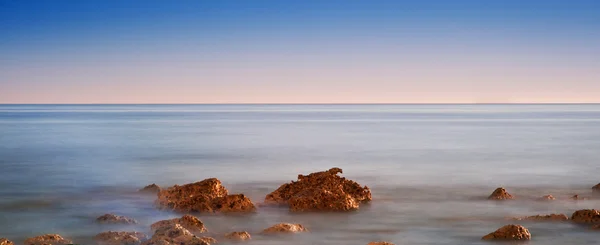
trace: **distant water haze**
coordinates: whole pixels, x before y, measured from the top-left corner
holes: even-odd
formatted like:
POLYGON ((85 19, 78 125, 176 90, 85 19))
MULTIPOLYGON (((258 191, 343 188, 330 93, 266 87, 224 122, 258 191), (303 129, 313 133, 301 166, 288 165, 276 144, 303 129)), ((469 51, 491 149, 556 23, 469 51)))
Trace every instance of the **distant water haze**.
MULTIPOLYGON (((96 233, 110 229, 130 229, 148 233, 152 222, 178 215, 153 208, 154 197, 136 194, 137 189, 152 183, 165 187, 218 177, 232 193, 245 193, 255 202, 261 202, 269 192, 303 174, 338 167, 343 168, 345 176, 371 188, 374 201, 357 212, 340 214, 290 214, 286 209, 260 208, 257 214, 245 217, 200 215, 210 231, 222 233, 238 230, 257 232, 277 222, 292 222, 304 224, 313 232, 286 238, 268 238, 257 236, 250 244, 363 244, 375 240, 386 240, 401 244, 482 244, 480 237, 508 223, 505 217, 554 213, 570 214, 577 209, 600 207, 599 199, 575 202, 567 199, 576 194, 591 198, 591 187, 599 182, 600 164, 600 104, 573 104, 401 105, 234 105, 0 105, 0 229, 1 235, 21 243, 26 237, 56 232, 86 245, 96 233), (111 212, 138 219, 141 224, 131 227, 107 227, 94 224, 95 217, 111 212), (519 199, 511 202, 491 202, 484 199, 498 186, 502 186, 519 199), (552 193, 558 200, 550 202, 538 202, 533 199, 552 193)), ((597 234, 567 223, 525 223, 535 238, 528 244, 598 244, 597 234)))

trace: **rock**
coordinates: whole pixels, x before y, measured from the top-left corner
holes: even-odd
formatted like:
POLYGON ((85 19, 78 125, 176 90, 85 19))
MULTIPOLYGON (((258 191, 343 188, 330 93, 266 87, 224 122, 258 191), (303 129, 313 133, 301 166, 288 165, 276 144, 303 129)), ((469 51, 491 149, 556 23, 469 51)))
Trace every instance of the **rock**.
POLYGON ((548 215, 540 215, 521 217, 513 218, 513 220, 530 221, 567 221, 569 217, 563 214, 550 214, 548 215))
POLYGON ((245 231, 241 231, 243 232, 232 232, 225 235, 225 238, 229 240, 236 241, 244 241, 249 240, 251 239, 251 235, 247 232, 245 231))
POLYGON ((137 224, 138 222, 134 219, 123 216, 119 216, 114 214, 104 214, 96 219, 97 223, 110 224, 137 224))
POLYGON ((579 210, 573 213, 571 220, 576 223, 600 223, 600 213, 598 210, 592 209, 585 209, 583 210, 579 210))
POLYGON ((547 201, 556 200, 554 199, 556 198, 551 195, 547 195, 543 196, 539 198, 538 197, 538 201, 547 201))
POLYGON ((488 198, 490 200, 510 200, 515 198, 510 194, 504 188, 500 187, 501 188, 497 188, 488 198))
POLYGON ((161 190, 161 188, 157 185, 153 183, 153 184, 146 186, 143 188, 139 190, 139 192, 150 193, 151 193, 155 194, 160 192, 161 190))
POLYGON ((339 168, 333 168, 327 171, 312 173, 308 175, 298 175, 298 180, 284 184, 274 191, 265 197, 265 203, 284 205, 289 205, 292 211, 346 211, 358 209, 360 203, 365 203, 372 200, 370 188, 364 187, 351 180, 338 176, 343 171, 339 168))
POLYGON ((57 234, 47 234, 45 235, 39 236, 26 239, 24 243, 26 245, 60 245, 73 244, 73 242, 64 238, 57 234))
POLYGON ((267 234, 288 233, 292 233, 309 232, 306 228, 299 224, 284 223, 280 223, 263 230, 262 234, 267 234))
POLYGON ((368 245, 394 245, 393 243, 385 242, 372 242, 368 243, 368 245))
POLYGON ((179 224, 175 224, 173 225, 160 227, 154 234, 151 239, 146 241, 141 244, 143 245, 210 245, 207 238, 200 238, 194 235, 188 230, 179 224))
POLYGON ((11 241, 5 238, 0 238, 0 245, 13 245, 15 244, 11 241))
POLYGON ((592 187, 593 192, 600 193, 600 183, 592 187))
POLYGON ((579 196, 578 194, 577 194, 573 196, 569 199, 576 201, 582 200, 586 200, 587 198, 579 196))
POLYGON ((204 223, 196 217, 191 215, 185 215, 180 218, 176 218, 168 220, 164 220, 156 222, 151 225, 151 229, 154 233, 161 228, 170 227, 176 224, 180 225, 184 228, 195 234, 207 232, 204 223))
POLYGON ((165 190, 161 190, 158 194, 158 199, 156 203, 159 208, 168 209, 180 212, 202 212, 206 213, 225 212, 253 212, 256 208, 249 198, 242 194, 232 195, 228 195, 228 191, 224 188, 219 180, 215 178, 211 178, 202 181, 181 186, 176 185, 165 190))
POLYGON ((203 237, 199 237, 199 239, 205 242, 210 244, 214 244, 217 243, 217 240, 211 237, 207 237, 205 236, 203 237))
POLYGON ((531 235, 527 228, 519 225, 506 225, 495 231, 481 238, 484 240, 531 240, 531 235))
POLYGON ((139 245, 142 241, 147 239, 147 236, 145 234, 138 232, 125 232, 109 231, 100 233, 95 236, 95 241, 100 245, 139 245))

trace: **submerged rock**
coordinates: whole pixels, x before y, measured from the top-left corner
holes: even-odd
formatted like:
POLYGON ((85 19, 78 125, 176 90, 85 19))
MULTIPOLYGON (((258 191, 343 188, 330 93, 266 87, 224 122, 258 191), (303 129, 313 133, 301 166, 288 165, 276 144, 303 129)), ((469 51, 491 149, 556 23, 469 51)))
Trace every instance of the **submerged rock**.
POLYGON ((138 222, 134 219, 123 216, 121 216, 113 214, 104 214, 96 219, 97 223, 109 224, 137 224, 138 222))
POLYGON ((173 224, 175 225, 161 227, 155 232, 151 239, 143 242, 142 245, 210 245, 209 241, 216 241, 213 239, 205 238, 201 238, 194 235, 188 230, 179 224, 173 224))
POLYGON ((394 245, 393 243, 385 242, 372 242, 368 243, 368 245, 394 245))
POLYGON ((327 171, 312 173, 308 175, 298 175, 298 181, 294 181, 284 184, 274 191, 265 197, 265 203, 285 205, 289 205, 291 211, 346 211, 358 209, 360 203, 365 203, 372 200, 370 188, 364 187, 353 181, 337 175, 343 171, 339 168, 332 168, 327 171))
POLYGON ((138 232, 125 232, 109 231, 107 232, 103 232, 96 235, 94 239, 100 245, 139 245, 142 241, 147 239, 147 236, 145 234, 138 232))
POLYGON ((501 188, 497 188, 488 198, 490 200, 510 200, 515 198, 510 194, 504 188, 500 187, 501 188))
POLYGON ((249 240, 251 239, 251 235, 247 232, 245 231, 241 231, 243 232, 232 232, 225 235, 225 238, 229 240, 236 241, 244 241, 249 240))
POLYGON ((539 201, 547 201, 556 200, 554 199, 556 198, 551 195, 546 195, 544 196, 543 196, 537 199, 539 201))
POLYGON ((180 212, 209 212, 207 213, 221 212, 225 213, 230 212, 253 212, 256 208, 249 198, 242 194, 233 195, 229 195, 227 190, 217 178, 211 178, 199 182, 188 184, 182 186, 176 185, 165 190, 161 190, 158 194, 158 199, 156 203, 159 208, 168 209, 180 212))
POLYGON ((598 210, 592 209, 582 209, 584 210, 579 210, 573 213, 571 220, 576 223, 600 223, 600 213, 598 210))
POLYGON ((550 214, 548 215, 540 215, 521 217, 513 218, 513 220, 530 221, 566 221, 569 219, 568 216, 567 216, 563 214, 550 214))
POLYGON ((309 231, 306 228, 299 224, 284 223, 280 223, 263 230, 262 234, 267 234, 288 233, 296 233, 305 232, 309 231))
POLYGON ((155 194, 160 192, 161 190, 161 188, 157 185, 153 183, 153 184, 146 186, 138 191, 140 192, 149 193, 153 193, 155 194))
POLYGON ((160 229, 170 227, 176 224, 178 224, 193 233, 203 233, 207 231, 203 222, 196 217, 191 215, 185 215, 180 218, 176 218, 168 220, 164 220, 156 222, 151 225, 151 231, 155 232, 160 229))
POLYGON ((531 235, 528 229, 520 225, 514 225, 510 224, 512 225, 507 225, 502 227, 495 231, 481 238, 484 240, 531 240, 531 235))
POLYGON ((62 245, 73 244, 72 240, 68 240, 57 234, 48 234, 40 236, 39 236, 26 239, 24 243, 26 245, 62 245))
POLYGON ((0 245, 13 245, 15 244, 11 241, 5 238, 0 238, 0 245))

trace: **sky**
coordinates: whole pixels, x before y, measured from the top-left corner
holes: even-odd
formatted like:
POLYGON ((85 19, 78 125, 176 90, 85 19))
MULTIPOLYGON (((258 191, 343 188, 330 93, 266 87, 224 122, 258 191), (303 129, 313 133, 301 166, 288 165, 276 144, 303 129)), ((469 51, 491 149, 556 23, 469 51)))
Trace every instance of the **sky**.
POLYGON ((600 103, 600 1, 513 0, 493 1, 470 0, 376 1, 325 1, 321 0, 287 1, 162 1, 146 0, 26 1, 0 0, 0 103, 459 103, 600 103))

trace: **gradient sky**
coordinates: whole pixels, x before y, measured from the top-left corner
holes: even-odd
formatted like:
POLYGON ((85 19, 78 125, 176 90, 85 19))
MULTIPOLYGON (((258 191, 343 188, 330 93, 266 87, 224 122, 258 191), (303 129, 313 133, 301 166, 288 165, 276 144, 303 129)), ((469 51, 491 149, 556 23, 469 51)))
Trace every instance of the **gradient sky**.
POLYGON ((600 102, 600 1, 553 0, 525 1, 442 0, 438 1, 161 1, 108 0, 96 1, 26 1, 0 0, 0 103, 509 103, 600 102))

